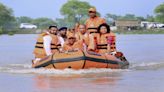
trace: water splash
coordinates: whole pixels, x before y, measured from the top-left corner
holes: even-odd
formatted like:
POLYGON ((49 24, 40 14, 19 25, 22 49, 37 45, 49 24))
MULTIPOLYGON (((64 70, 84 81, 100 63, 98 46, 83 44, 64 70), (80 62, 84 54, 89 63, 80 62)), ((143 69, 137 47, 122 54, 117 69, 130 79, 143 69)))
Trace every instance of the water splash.
POLYGON ((136 70, 152 70, 164 68, 164 62, 143 62, 141 63, 131 64, 130 69, 134 69, 133 70, 135 69, 136 70))
POLYGON ((130 68, 128 69, 108 69, 104 68, 98 69, 94 68, 88 69, 82 69, 78 70, 68 69, 61 70, 55 69, 47 69, 43 68, 35 69, 31 67, 31 64, 11 64, 1 67, 0 68, 0 72, 12 73, 23 74, 48 74, 63 75, 81 74, 85 74, 98 73, 107 73, 112 72, 110 73, 115 72, 123 72, 137 70, 153 70, 157 69, 164 68, 164 62, 141 62, 143 63, 138 63, 130 64, 130 68))
POLYGON ((12 64, 2 67, 0 67, 0 72, 12 73, 25 74, 50 74, 61 75, 65 75, 80 74, 85 74, 96 73, 100 73, 113 72, 117 72, 130 71, 127 69, 123 69, 125 70, 119 69, 108 69, 104 68, 98 69, 94 68, 88 69, 79 69, 81 70, 66 69, 61 70, 55 69, 48 69, 42 68, 36 69, 32 68, 30 64, 12 64))

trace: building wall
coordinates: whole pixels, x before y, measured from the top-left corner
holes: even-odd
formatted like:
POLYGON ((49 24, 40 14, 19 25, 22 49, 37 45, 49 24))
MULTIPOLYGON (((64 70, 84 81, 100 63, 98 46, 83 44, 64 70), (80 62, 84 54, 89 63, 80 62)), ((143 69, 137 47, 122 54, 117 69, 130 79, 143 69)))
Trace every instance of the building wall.
POLYGON ((117 20, 116 19, 115 24, 118 29, 125 30, 129 30, 130 29, 131 30, 136 29, 140 27, 140 21, 134 20, 117 20))

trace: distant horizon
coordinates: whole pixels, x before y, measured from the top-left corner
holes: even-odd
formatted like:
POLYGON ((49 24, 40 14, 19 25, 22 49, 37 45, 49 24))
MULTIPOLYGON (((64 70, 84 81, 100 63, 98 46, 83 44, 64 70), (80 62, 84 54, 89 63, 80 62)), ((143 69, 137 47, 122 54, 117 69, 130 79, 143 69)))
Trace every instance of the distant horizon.
MULTIPOLYGON (((145 18, 148 15, 154 16, 154 11, 155 7, 156 7, 162 3, 163 3, 163 0, 158 0, 149 2, 146 0, 132 0, 134 1, 128 0, 121 1, 117 0, 111 0, 103 2, 101 1, 103 0, 96 0, 98 1, 92 0, 79 0, 82 1, 86 1, 91 5, 95 6, 102 17, 106 17, 104 16, 109 13, 112 14, 119 15, 123 16, 127 14, 133 14, 136 16, 140 16, 145 18), (103 8, 102 6, 103 4, 103 8)), ((0 0, 0 4, 1 3, 10 8, 13 10, 13 13, 15 17, 26 16, 32 18, 37 18, 44 17, 54 19, 59 18, 63 18, 63 17, 60 13, 60 8, 61 8, 63 4, 65 4, 68 0, 48 0, 44 1, 36 0, 35 1, 31 0, 18 0, 14 1, 6 0, 0 0), (55 6, 56 5, 58 6, 55 6)))

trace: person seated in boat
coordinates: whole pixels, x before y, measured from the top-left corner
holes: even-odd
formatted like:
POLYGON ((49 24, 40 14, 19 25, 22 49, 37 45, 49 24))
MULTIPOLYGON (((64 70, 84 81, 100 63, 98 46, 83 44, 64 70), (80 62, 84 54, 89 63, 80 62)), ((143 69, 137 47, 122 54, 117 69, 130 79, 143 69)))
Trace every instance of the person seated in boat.
POLYGON ((34 59, 33 63, 37 63, 36 62, 41 60, 41 59, 46 57, 47 56, 52 55, 54 53, 58 53, 60 48, 61 48, 61 44, 59 38, 59 36, 57 34, 58 30, 57 26, 49 26, 49 29, 45 32, 41 33, 38 37, 37 40, 33 53, 35 56, 35 61, 34 59))
POLYGON ((64 51, 62 52, 69 51, 78 50, 82 50, 83 49, 83 45, 81 41, 77 41, 76 36, 75 38, 75 33, 70 33, 68 34, 67 35, 67 40, 64 44, 62 50, 64 51))
POLYGON ((110 26, 108 24, 105 23, 101 24, 98 28, 99 38, 101 39, 97 39, 96 46, 95 46, 97 50, 97 53, 101 54, 105 54, 106 58, 111 58, 110 54, 111 55, 113 55, 122 61, 127 61, 123 53, 116 50, 116 35, 110 30, 110 26))
POLYGON ((62 47, 63 46, 65 41, 66 41, 67 37, 66 32, 67 34, 67 27, 61 27, 59 30, 59 38, 61 42, 62 47))
POLYGON ((76 37, 78 41, 82 41, 84 44, 84 45, 88 46, 89 42, 89 35, 86 31, 86 26, 84 24, 80 24, 78 30, 77 34, 76 32, 76 37))
POLYGON ((102 54, 105 53, 116 52, 116 43, 115 45, 116 41, 116 37, 114 33, 112 31, 111 33, 110 26, 108 24, 104 23, 102 24, 98 27, 99 39, 97 39, 97 46, 96 46, 98 50, 98 53, 102 54))
POLYGON ((99 26, 97 31, 98 33, 97 37, 95 37, 91 35, 90 38, 90 44, 88 48, 89 51, 93 51, 97 53, 102 54, 114 52, 116 52, 116 44, 115 46, 116 41, 116 37, 114 33, 112 31, 111 33, 110 26, 108 24, 104 23, 99 26))

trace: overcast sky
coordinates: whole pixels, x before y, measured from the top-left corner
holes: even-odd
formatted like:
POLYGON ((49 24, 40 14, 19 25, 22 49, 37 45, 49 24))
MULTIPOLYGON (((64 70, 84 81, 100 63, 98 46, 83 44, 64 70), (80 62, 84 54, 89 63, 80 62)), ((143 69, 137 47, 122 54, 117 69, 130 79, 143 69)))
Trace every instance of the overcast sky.
MULTIPOLYGON (((82 1, 86 1, 90 3, 90 5, 94 5, 101 14, 103 18, 107 13, 108 13, 120 15, 124 15, 128 13, 137 15, 138 16, 142 16, 144 17, 149 14, 149 15, 153 15, 154 13, 154 8, 160 4, 164 2, 164 0, 80 0, 82 1)), ((51 18, 53 19, 62 17, 62 15, 60 13, 60 9, 62 5, 68 1, 69 0, 0 0, 0 2, 9 7, 13 9, 15 17, 16 16, 27 16, 32 18, 45 17, 51 18)))

